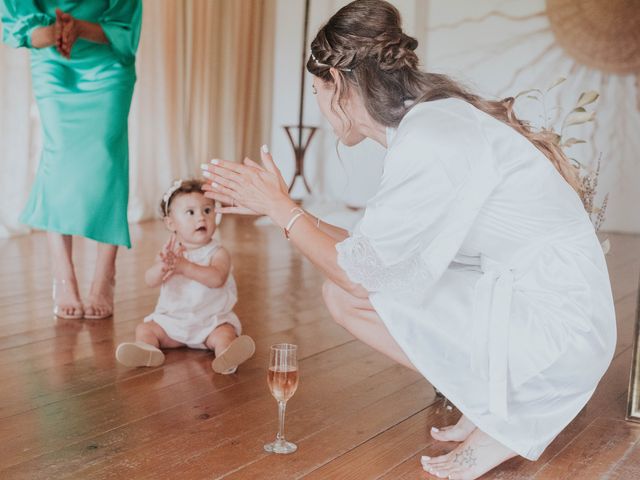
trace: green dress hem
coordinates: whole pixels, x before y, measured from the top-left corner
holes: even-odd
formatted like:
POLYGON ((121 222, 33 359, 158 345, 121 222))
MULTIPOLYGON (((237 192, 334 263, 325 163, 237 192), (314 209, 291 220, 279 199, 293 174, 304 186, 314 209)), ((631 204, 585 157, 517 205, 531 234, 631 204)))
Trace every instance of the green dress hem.
POLYGON ((111 238, 106 238, 100 235, 88 234, 87 233, 68 228, 63 228, 42 223, 31 221, 21 216, 19 220, 22 223, 34 229, 58 233, 62 235, 71 235, 86 238, 101 243, 117 246, 121 246, 129 249, 131 248, 131 244, 130 240, 117 240, 115 241, 111 238))

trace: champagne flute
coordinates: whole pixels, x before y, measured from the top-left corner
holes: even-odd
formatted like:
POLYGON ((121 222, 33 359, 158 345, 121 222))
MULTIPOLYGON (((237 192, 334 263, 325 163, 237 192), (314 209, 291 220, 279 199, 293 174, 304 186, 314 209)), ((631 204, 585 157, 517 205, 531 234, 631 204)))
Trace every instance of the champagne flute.
POLYGON ((279 430, 277 435, 275 441, 264 445, 264 449, 268 452, 279 454, 286 454, 296 452, 297 446, 293 443, 286 441, 284 435, 284 426, 286 403, 294 394, 298 385, 297 345, 289 344, 277 344, 270 347, 270 360, 268 374, 268 384, 272 394, 278 403, 279 411, 279 430))

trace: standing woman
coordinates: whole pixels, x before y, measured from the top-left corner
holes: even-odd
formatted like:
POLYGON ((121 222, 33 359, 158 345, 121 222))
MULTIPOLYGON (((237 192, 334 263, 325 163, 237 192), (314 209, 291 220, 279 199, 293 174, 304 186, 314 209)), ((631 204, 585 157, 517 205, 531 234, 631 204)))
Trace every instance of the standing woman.
POLYGON ((399 12, 382 0, 356 0, 338 11, 316 34, 307 65, 320 108, 343 144, 354 145, 368 137, 387 148, 380 188, 367 205, 364 215, 352 233, 327 225, 300 209, 291 199, 272 158, 263 150, 265 169, 250 161, 238 163, 214 160, 204 173, 211 179, 207 195, 228 205, 222 212, 265 214, 284 229, 285 236, 328 277, 323 294, 332 317, 358 338, 402 364, 420 372, 464 413, 457 425, 430 431, 436 440, 461 442, 450 454, 434 458, 422 457, 422 468, 441 478, 474 479, 517 454, 533 461, 586 404, 608 366, 614 352, 616 333, 612 296, 603 252, 581 201, 576 172, 560 149, 513 116, 513 98, 491 102, 471 93, 446 76, 420 71, 416 54, 417 41, 402 32, 399 12))
POLYGON ((26 47, 30 49, 33 86, 43 128, 43 150, 34 184, 27 204, 21 216, 21 221, 35 228, 47 231, 54 278, 53 282, 54 314, 64 318, 105 318, 112 315, 115 278, 115 262, 118 245, 131 247, 127 219, 128 189, 128 117, 135 80, 135 55, 139 41, 142 13, 141 0, 96 0, 88 1, 54 0, 1 0, 0 5, 4 42, 13 47, 26 47), (98 241, 98 253, 94 277, 87 302, 83 305, 80 298, 72 257, 72 234, 98 241))

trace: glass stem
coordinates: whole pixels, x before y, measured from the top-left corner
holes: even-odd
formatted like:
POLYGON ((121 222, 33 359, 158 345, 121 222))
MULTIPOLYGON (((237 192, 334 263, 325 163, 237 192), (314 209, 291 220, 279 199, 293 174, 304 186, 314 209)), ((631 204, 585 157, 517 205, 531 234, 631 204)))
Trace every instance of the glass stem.
POLYGON ((276 440, 281 442, 285 440, 284 433, 285 412, 286 408, 286 402, 278 401, 279 417, 279 428, 276 440))

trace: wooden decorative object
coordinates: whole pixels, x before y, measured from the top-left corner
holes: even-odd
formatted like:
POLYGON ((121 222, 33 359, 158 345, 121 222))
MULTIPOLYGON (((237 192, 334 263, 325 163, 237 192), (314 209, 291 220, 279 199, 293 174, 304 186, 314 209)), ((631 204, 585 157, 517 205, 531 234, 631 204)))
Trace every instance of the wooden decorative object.
POLYGON ((289 186, 289 193, 293 188, 295 182, 298 177, 302 178, 305 187, 308 193, 311 193, 311 189, 304 174, 304 160, 305 154, 310 142, 317 130, 317 127, 311 126, 304 126, 300 124, 296 126, 283 126, 285 130, 293 148, 295 157, 295 170, 294 175, 289 186))
POLYGON ((630 74, 640 72, 640 2, 634 0, 546 0, 546 10, 553 33, 559 45, 572 57, 583 64, 605 72, 619 74, 630 74))
POLYGON ((304 174, 304 160, 307 149, 318 127, 303 125, 306 69, 306 62, 309 55, 309 51, 307 47, 309 12, 310 0, 305 0, 304 20, 303 39, 302 44, 300 88, 299 111, 298 125, 283 126, 286 132, 294 151, 295 161, 295 170, 294 175, 289 185, 289 193, 292 190, 297 178, 301 177, 308 193, 311 193, 311 189, 307 180, 304 174))

